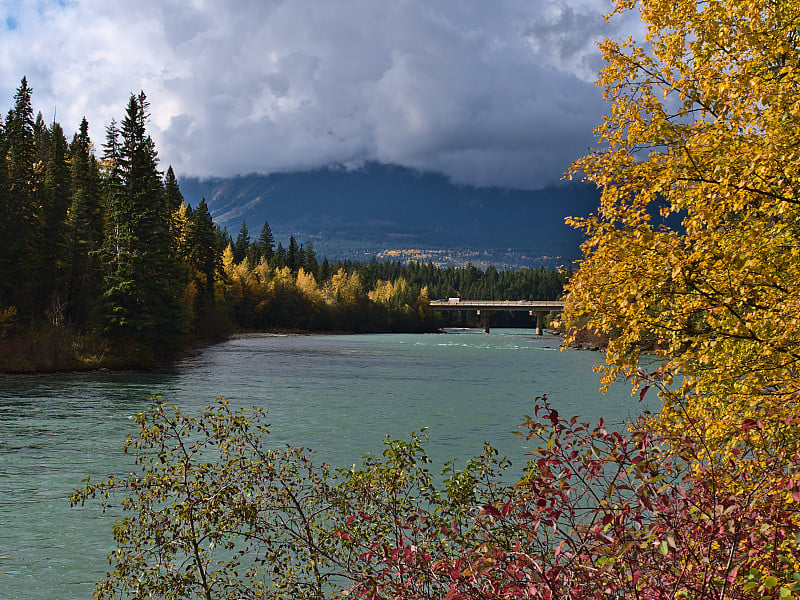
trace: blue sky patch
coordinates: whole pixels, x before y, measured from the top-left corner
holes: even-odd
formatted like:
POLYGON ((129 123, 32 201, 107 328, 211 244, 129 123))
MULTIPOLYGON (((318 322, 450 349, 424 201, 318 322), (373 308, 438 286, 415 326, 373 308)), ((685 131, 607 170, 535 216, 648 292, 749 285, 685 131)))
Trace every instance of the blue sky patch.
POLYGON ((17 29, 18 23, 16 19, 12 17, 7 17, 5 21, 7 29, 9 30, 13 30, 17 29))

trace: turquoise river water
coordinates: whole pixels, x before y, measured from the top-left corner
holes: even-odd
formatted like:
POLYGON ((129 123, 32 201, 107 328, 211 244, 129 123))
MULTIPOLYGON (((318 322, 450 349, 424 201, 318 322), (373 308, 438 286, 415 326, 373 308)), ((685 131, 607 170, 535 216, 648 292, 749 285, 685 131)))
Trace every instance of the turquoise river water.
POLYGON ((430 437, 429 454, 437 462, 474 455, 488 439, 517 465, 524 461, 525 446, 510 433, 531 410, 534 397, 547 393, 563 415, 579 414, 594 421, 601 416, 615 423, 643 409, 624 384, 619 384, 603 397, 598 393, 599 381, 591 366, 603 357, 593 352, 559 351, 559 340, 550 336, 536 337, 531 330, 494 330, 488 336, 477 329, 422 335, 246 336, 213 346, 167 370, 155 373, 99 374, 0 378, 0 597, 4 600, 91 599, 94 584, 107 570, 106 556, 114 547, 111 529, 114 517, 102 514, 98 507, 70 508, 67 496, 90 473, 95 480, 128 470, 132 461, 120 451, 126 435, 135 432, 133 417, 157 395, 187 411, 198 410, 222 395, 238 406, 260 406, 268 408, 274 442, 308 446, 333 466, 350 466, 366 453, 380 452, 385 434, 401 437, 426 426, 430 437))

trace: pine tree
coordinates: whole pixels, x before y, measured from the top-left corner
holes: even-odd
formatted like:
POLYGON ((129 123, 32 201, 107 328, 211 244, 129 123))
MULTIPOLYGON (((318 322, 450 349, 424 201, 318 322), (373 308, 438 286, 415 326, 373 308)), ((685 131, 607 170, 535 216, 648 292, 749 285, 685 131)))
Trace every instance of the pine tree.
POLYGON ((79 132, 74 136, 70 147, 71 179, 71 192, 68 229, 69 270, 67 288, 68 311, 74 322, 81 325, 88 321, 90 309, 96 298, 100 282, 100 265, 97 253, 100 249, 103 237, 103 215, 99 166, 92 152, 92 144, 88 134, 88 123, 85 117, 81 121, 79 132))
POLYGON ((160 356, 172 354, 180 344, 181 322, 178 295, 183 280, 178 262, 176 242, 171 232, 172 212, 157 167, 158 157, 152 140, 146 133, 149 105, 143 92, 131 97, 117 137, 111 128, 106 146, 107 156, 111 160, 109 182, 109 234, 106 249, 107 268, 104 297, 106 320, 106 330, 111 337, 124 345, 132 343, 160 356))
POLYGON ((321 285, 323 284, 331 277, 332 271, 330 264, 327 257, 323 257, 323 260, 320 267, 318 280, 321 285))
POLYGON ((225 227, 221 227, 215 223, 215 236, 216 240, 215 245, 219 255, 222 256, 226 249, 233 246, 233 241, 232 237, 225 227))
POLYGON ((274 237, 268 222, 266 220, 262 229, 258 241, 261 251, 261 255, 269 261, 273 258, 275 251, 275 242, 274 237))
POLYGON ((241 263, 247 255, 250 244, 250 236, 246 225, 246 221, 243 221, 243 223, 233 248, 233 256, 235 264, 241 263))
POLYGON ((308 240, 303 248, 304 256, 303 268, 307 271, 314 274, 317 278, 320 269, 311 240, 308 240))
POLYGON ((171 211, 177 212, 184 202, 184 198, 179 188, 179 185, 175 176, 172 166, 169 166, 165 174, 164 183, 164 190, 167 203, 171 211))
POLYGON ((178 216, 180 211, 184 206, 184 198, 180 190, 178 182, 173 170, 172 166, 169 166, 165 174, 164 181, 164 190, 166 201, 170 211, 171 221, 171 230, 173 237, 179 237, 181 226, 180 220, 178 216))
POLYGON ((299 244, 297 253, 297 257, 296 262, 298 266, 298 271, 304 267, 306 259, 305 255, 305 251, 303 245, 299 244))
POLYGON ((43 231, 40 255, 42 259, 39 278, 38 295, 44 298, 56 297, 66 299, 67 292, 68 244, 69 240, 66 226, 68 209, 70 202, 70 166, 68 160, 68 145, 61 126, 54 122, 47 137, 50 146, 46 156, 44 171, 44 179, 40 196, 42 200, 43 231))
POLYGON ((106 172, 108 176, 114 175, 120 178, 120 167, 119 162, 121 150, 120 143, 120 134, 118 124, 113 117, 106 129, 106 139, 104 145, 104 154, 103 158, 105 165, 106 172))
POLYGON ((3 242, 0 246, 0 310, 8 307, 13 301, 10 292, 11 287, 9 284, 14 264, 14 258, 11 248, 9 236, 12 232, 11 209, 8 175, 8 163, 7 159, 9 147, 6 125, 10 122, 10 117, 5 124, 0 122, 0 212, 3 216, 0 220, 0 238, 3 242))
POLYGON ((287 253, 287 266, 289 266, 290 270, 294 272, 298 271, 302 265, 300 257, 299 247, 294 236, 290 236, 289 245, 287 253))
POLYGON ((103 192, 107 200, 108 207, 106 237, 107 235, 107 245, 114 248, 117 253, 121 250, 120 243, 120 236, 124 236, 124 232, 120 230, 120 224, 127 221, 127 208, 121 199, 123 192, 123 181, 121 159, 120 132, 117 121, 113 118, 106 128, 106 139, 103 145, 104 151, 101 165, 103 175, 102 182, 103 192))
POLYGON ((35 149, 36 162, 43 164, 47 164, 49 160, 52 138, 52 131, 45 122, 41 111, 39 111, 34 122, 33 129, 33 134, 35 149))
POLYGON ((280 241, 277 246, 273 261, 275 268, 281 268, 287 265, 287 254, 286 250, 280 241))
POLYGON ((213 298, 214 286, 217 273, 222 267, 221 254, 217 247, 215 227, 204 197, 197 206, 188 216, 187 230, 185 243, 186 253, 186 260, 190 267, 191 274, 199 282, 201 291, 209 298, 213 298))
POLYGON ((33 294, 39 246, 39 212, 36 201, 36 176, 34 169, 36 150, 34 139, 34 123, 31 102, 32 91, 24 76, 14 98, 15 102, 14 108, 8 113, 5 126, 6 141, 4 156, 7 170, 6 193, 2 196, 0 209, 2 228, 0 232, 3 242, 0 254, 0 305, 19 305, 21 312, 35 313, 33 294))

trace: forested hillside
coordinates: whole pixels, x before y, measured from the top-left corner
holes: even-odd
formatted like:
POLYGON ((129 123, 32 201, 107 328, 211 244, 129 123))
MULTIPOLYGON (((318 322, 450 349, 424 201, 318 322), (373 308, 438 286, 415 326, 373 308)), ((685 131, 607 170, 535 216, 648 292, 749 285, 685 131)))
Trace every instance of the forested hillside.
POLYGON ((429 264, 318 260, 311 242, 300 244, 291 235, 286 246, 276 242, 267 222, 253 242, 244 223, 235 240, 213 221, 205 199, 187 205, 171 167, 162 173, 154 143, 147 131, 149 105, 144 93, 130 97, 122 120, 107 125, 99 159, 85 118, 69 143, 59 123, 45 123, 41 113, 34 117, 31 89, 24 77, 0 131, 0 206, 3 216, 0 232, 6 242, 0 249, 0 371, 80 369, 102 366, 148 366, 174 358, 194 345, 224 337, 236 329, 285 329, 359 331, 431 331, 443 323, 428 307, 429 297, 548 299, 558 297, 567 275, 540 268, 498 272, 495 268, 442 268, 429 264))
POLYGON ((469 260, 483 268, 491 264, 501 268, 538 267, 559 267, 578 258, 582 235, 564 222, 566 216, 586 216, 597 209, 600 192, 592 185, 569 183, 534 191, 481 188, 455 185, 443 175, 372 162, 355 169, 329 167, 312 171, 204 179, 181 178, 181 187, 188 202, 194 203, 205 197, 215 221, 235 233, 243 220, 258 229, 268 219, 275 234, 283 238, 311 239, 321 253, 335 259, 368 260, 372 255, 449 265, 462 265, 469 260))

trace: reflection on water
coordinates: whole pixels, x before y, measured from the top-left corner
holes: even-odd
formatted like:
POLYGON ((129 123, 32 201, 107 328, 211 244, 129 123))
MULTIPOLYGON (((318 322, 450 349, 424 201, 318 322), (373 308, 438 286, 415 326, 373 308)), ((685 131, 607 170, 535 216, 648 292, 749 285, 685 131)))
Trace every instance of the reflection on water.
POLYGON ((96 506, 70 510, 66 496, 89 473, 95 479, 127 470, 132 462, 120 449, 125 436, 134 431, 133 417, 155 395, 188 411, 196 411, 223 394, 236 406, 264 406, 269 412, 273 441, 316 448, 321 458, 335 465, 351 465, 368 452, 379 452, 384 435, 402 436, 428 426, 430 456, 440 464, 453 457, 465 458, 480 451, 483 440, 490 440, 516 463, 523 462, 524 446, 509 434, 530 410, 533 398, 546 392, 562 413, 618 421, 641 408, 622 385, 603 398, 597 393, 598 381, 590 367, 602 357, 590 352, 558 351, 559 339, 533 336, 530 330, 494 330, 488 336, 475 329, 442 335, 245 336, 208 348, 165 372, 0 378, 0 596, 4 599, 86 599, 92 596, 93 582, 106 573, 106 556, 113 548, 111 532, 112 515, 102 515, 96 506))

